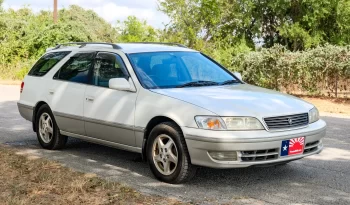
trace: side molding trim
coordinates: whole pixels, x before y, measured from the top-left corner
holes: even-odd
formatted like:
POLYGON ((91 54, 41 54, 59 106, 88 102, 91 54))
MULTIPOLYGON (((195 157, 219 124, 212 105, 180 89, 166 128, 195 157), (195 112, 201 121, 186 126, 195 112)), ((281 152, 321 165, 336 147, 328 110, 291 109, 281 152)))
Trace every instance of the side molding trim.
POLYGON ((113 127, 130 130, 138 132, 145 132, 145 128, 141 127, 134 127, 133 125, 129 125, 125 124, 112 122, 101 120, 100 120, 89 118, 79 116, 68 114, 63 113, 59 112, 53 112, 53 113, 55 116, 67 118, 76 120, 85 121, 90 123, 94 123, 103 125, 113 127))
POLYGON ((134 131, 139 132, 140 132, 144 133, 146 128, 137 126, 135 126, 134 129, 134 131))
POLYGON ((142 153, 142 148, 136 147, 134 147, 117 143, 112 142, 103 140, 90 137, 81 135, 68 132, 60 130, 61 134, 75 138, 81 139, 87 141, 94 143, 103 145, 108 146, 114 148, 125 150, 138 153, 142 153))
POLYGON ((93 119, 84 117, 84 121, 92 123, 99 124, 107 126, 120 128, 123 129, 132 130, 132 131, 134 130, 134 126, 130 125, 128 125, 120 123, 111 122, 102 120, 93 119))
POLYGON ((59 112, 54 111, 53 114, 56 116, 61 117, 68 118, 76 120, 84 120, 84 117, 79 116, 75 115, 67 114, 59 112))

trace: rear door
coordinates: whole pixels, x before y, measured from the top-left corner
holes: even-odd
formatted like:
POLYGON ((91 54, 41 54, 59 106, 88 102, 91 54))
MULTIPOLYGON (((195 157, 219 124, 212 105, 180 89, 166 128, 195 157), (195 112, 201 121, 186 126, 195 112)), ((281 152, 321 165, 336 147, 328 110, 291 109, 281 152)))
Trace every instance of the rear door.
POLYGON ((132 83, 127 72, 126 67, 120 55, 115 53, 101 52, 97 54, 92 77, 92 85, 88 85, 85 92, 84 111, 85 127, 87 136, 124 145, 135 146, 134 123, 135 102, 138 93, 134 92, 114 90, 109 88, 109 80, 112 78, 126 78, 132 83))
POLYGON ((61 68, 55 75, 51 85, 50 85, 48 93, 51 107, 54 113, 56 121, 60 130, 76 134, 85 135, 85 129, 83 117, 84 95, 88 83, 89 83, 91 76, 91 71, 95 54, 95 52, 91 52, 89 53, 78 53, 71 57, 61 68))

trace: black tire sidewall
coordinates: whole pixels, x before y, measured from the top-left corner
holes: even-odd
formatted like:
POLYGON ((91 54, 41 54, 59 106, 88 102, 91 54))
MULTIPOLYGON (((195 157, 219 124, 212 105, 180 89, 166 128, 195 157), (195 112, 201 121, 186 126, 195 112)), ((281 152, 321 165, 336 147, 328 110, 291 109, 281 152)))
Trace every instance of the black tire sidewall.
POLYGON ((36 131, 38 140, 41 146, 46 149, 53 149, 57 141, 59 136, 59 132, 55 119, 51 110, 48 105, 42 105, 39 109, 36 116, 36 131), (50 115, 53 125, 53 136, 50 142, 49 143, 45 143, 41 138, 39 131, 39 122, 40 118, 43 113, 47 113, 50 115))
POLYGON ((175 182, 180 175, 182 170, 183 169, 185 160, 184 157, 188 157, 185 154, 184 148, 181 142, 180 137, 182 137, 182 135, 172 127, 168 125, 164 124, 160 124, 153 128, 151 132, 148 140, 146 154, 147 152, 147 159, 151 170, 155 177, 160 180, 168 183, 172 183, 175 182), (178 154, 178 162, 175 172, 170 175, 164 175, 159 172, 154 163, 152 154, 154 141, 160 134, 165 134, 169 136, 174 142, 176 146, 178 154))

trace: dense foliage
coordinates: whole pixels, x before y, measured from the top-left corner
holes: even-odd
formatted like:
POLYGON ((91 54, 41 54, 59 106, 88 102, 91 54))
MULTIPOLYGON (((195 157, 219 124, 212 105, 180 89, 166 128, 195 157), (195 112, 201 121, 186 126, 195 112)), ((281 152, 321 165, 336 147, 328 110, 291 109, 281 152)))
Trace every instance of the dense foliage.
POLYGON ((122 22, 118 21, 117 24, 117 28, 116 28, 119 32, 120 34, 118 40, 120 42, 155 42, 159 40, 158 31, 152 27, 153 26, 148 25, 146 21, 137 19, 135 16, 129 16, 126 20, 122 22))
POLYGON ((206 53, 230 69, 242 72, 245 80, 250 83, 270 88, 292 92, 297 90, 315 94, 322 94, 335 95, 336 91, 350 90, 349 46, 350 42, 350 0, 163 0, 159 1, 159 9, 170 17, 171 22, 160 29, 153 28, 144 21, 131 16, 122 22, 118 21, 113 26, 100 17, 95 12, 73 5, 66 9, 59 10, 59 20, 57 24, 53 23, 51 12, 45 10, 35 13, 27 7, 17 10, 2 10, 0 1, 0 78, 22 79, 32 65, 47 49, 61 42, 97 41, 106 42, 178 42, 206 53))
POLYGON ((21 79, 26 73, 35 60, 44 53, 47 48, 55 45, 61 42, 99 41, 106 42, 114 42, 117 37, 117 31, 108 23, 91 10, 85 10, 77 6, 72 6, 67 9, 63 9, 59 11, 60 19, 57 24, 53 24, 52 13, 47 11, 42 11, 37 14, 33 13, 29 8, 23 8, 16 11, 12 10, 0 11, 0 70, 2 78, 12 78, 21 79))
POLYGON ((299 52, 292 52, 280 45, 276 45, 268 49, 264 48, 257 52, 252 52, 236 56, 232 62, 231 69, 242 73, 246 82, 268 88, 285 91, 289 93, 300 94, 327 95, 328 96, 349 96, 350 84, 350 46, 346 47, 327 45, 326 46, 299 52))
POLYGON ((346 45, 350 43, 350 0, 161 0, 160 3, 160 9, 170 17, 172 21, 168 28, 170 31, 175 32, 182 36, 192 48, 202 41, 215 43, 223 40, 233 46, 244 38, 250 48, 254 48, 257 43, 267 47, 271 47, 276 43, 280 44, 293 51, 302 50, 327 43, 338 45, 346 45))

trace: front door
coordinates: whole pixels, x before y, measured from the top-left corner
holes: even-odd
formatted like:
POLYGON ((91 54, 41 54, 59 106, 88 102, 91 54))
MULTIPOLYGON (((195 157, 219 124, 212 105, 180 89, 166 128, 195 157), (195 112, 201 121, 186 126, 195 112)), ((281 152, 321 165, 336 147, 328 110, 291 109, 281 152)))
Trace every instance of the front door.
POLYGON ((109 88, 109 80, 112 78, 128 78, 127 70, 121 57, 117 53, 99 52, 96 57, 92 78, 92 85, 88 85, 85 92, 84 110, 85 128, 87 136, 124 145, 135 146, 134 123, 135 102, 137 96, 137 92, 120 91, 109 88))

